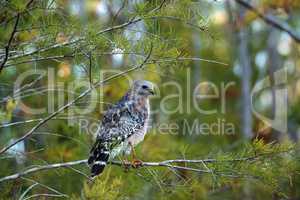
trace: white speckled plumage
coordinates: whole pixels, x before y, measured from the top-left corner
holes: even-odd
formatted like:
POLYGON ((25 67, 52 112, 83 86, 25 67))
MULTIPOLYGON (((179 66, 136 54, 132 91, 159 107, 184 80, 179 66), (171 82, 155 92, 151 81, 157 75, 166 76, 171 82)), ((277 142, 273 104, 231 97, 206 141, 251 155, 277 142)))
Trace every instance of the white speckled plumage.
POLYGON ((91 167, 92 176, 96 176, 102 172, 108 160, 111 160, 120 154, 129 154, 131 150, 130 142, 134 146, 143 141, 144 137, 147 132, 148 123, 150 114, 149 96, 153 94, 153 85, 151 82, 143 80, 139 80, 134 82, 132 86, 126 94, 122 97, 120 101, 107 110, 102 120, 101 127, 98 132, 95 144, 91 150, 88 162, 91 167))

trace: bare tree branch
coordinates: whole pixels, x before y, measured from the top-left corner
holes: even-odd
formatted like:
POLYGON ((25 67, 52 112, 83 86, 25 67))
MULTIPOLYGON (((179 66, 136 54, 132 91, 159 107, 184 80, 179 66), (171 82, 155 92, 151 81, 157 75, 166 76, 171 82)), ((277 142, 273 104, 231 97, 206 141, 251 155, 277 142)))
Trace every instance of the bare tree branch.
POLYGON ((1 178, 0 181, 1 182, 9 180, 13 180, 29 174, 35 173, 36 172, 45 170, 49 169, 62 168, 67 167, 84 164, 87 163, 87 160, 77 160, 79 161, 74 161, 62 163, 58 163, 46 165, 35 167, 29 169, 22 172, 18 173, 8 176, 1 178))
POLYGON ((300 43, 300 34, 298 33, 294 30, 285 22, 280 20, 274 16, 270 14, 266 14, 260 11, 252 5, 246 1, 242 0, 235 0, 236 2, 249 10, 250 10, 253 12, 267 23, 274 27, 287 33, 297 42, 300 43))
POLYGON ((158 7, 155 8, 148 13, 153 13, 161 9, 166 2, 166 0, 163 0, 158 7))
POLYGON ((16 140, 12 143, 4 147, 0 150, 0 154, 4 153, 5 152, 13 146, 18 143, 24 140, 32 135, 36 130, 60 113, 84 97, 88 94, 95 88, 111 80, 115 79, 135 70, 140 69, 143 67, 150 57, 152 53, 152 47, 153 49, 152 43, 149 52, 147 56, 141 64, 137 66, 131 68, 127 70, 111 76, 108 78, 102 81, 100 81, 96 83, 83 92, 73 100, 68 102, 68 103, 61 107, 56 111, 46 117, 35 126, 29 131, 21 137, 16 140))
MULTIPOLYGON (((208 163, 213 163, 236 162, 252 162, 262 158, 269 157, 273 155, 276 155, 293 151, 296 148, 289 148, 284 150, 276 152, 272 152, 257 154, 253 156, 239 158, 233 159, 223 159, 225 160, 219 159, 178 159, 168 160, 157 162, 143 162, 141 167, 165 167, 171 170, 175 170, 174 169, 190 171, 201 173, 208 173, 234 178, 248 177, 257 178, 253 176, 249 176, 237 173, 237 175, 231 174, 224 174, 219 172, 215 172, 210 169, 205 165, 208 163), (177 165, 175 164, 200 164, 204 165, 206 170, 195 168, 177 165)), ((24 171, 4 177, 0 178, 0 182, 2 182, 17 179, 24 176, 41 171, 52 169, 61 168, 71 168, 69 167, 85 164, 87 164, 87 159, 83 159, 85 160, 80 160, 61 163, 57 163, 39 166, 33 167, 24 171)), ((133 166, 130 162, 116 161, 111 161, 110 163, 111 165, 131 167, 133 166)))
POLYGON ((114 23, 119 15, 125 7, 128 2, 125 0, 124 0, 121 6, 113 17, 112 16, 111 24, 114 25, 114 23))
MULTIPOLYGON (((17 32, 17 28, 19 23, 20 17, 22 13, 23 12, 18 12, 16 15, 16 20, 12 31, 10 35, 10 37, 6 46, 5 47, 5 54, 3 59, 0 65, 0 75, 9 57, 9 50, 15 34, 17 32)), ((33 0, 30 0, 26 5, 25 9, 26 8, 29 7, 33 2, 33 0)))
MULTIPOLYGON (((210 169, 205 170, 196 168, 187 167, 176 165, 173 164, 177 163, 178 164, 183 163, 188 164, 203 163, 228 162, 235 162, 250 161, 255 159, 259 157, 258 156, 256 157, 250 157, 237 159, 225 160, 209 159, 197 160, 179 159, 171 160, 167 160, 159 162, 144 162, 142 163, 142 167, 165 167, 173 169, 192 171, 200 173, 211 173, 210 169)), ((34 167, 18 173, 4 177, 0 178, 0 182, 17 179, 24 176, 41 171, 52 169, 61 168, 70 168, 70 167, 84 164, 88 164, 86 159, 83 160, 72 161, 70 162, 58 163, 46 165, 34 167)), ((110 164, 118 166, 125 166, 130 168, 131 164, 130 162, 126 162, 124 163, 120 161, 112 161, 110 164)))
POLYGON ((0 65, 0 75, 2 71, 4 67, 4 66, 6 63, 8 59, 9 55, 9 50, 15 34, 16 32, 20 17, 20 15, 18 12, 15 24, 7 44, 5 47, 5 54, 3 59, 0 65))

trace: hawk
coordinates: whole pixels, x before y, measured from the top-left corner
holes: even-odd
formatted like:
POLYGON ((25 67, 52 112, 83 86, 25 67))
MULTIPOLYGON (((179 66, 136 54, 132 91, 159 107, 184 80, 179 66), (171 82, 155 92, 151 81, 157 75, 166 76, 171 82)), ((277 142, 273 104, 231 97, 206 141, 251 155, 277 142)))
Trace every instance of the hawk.
POLYGON ((88 163, 91 168, 91 176, 93 177, 99 175, 104 169, 108 161, 112 160, 114 158, 119 154, 126 155, 130 154, 131 151, 133 155, 133 163, 140 161, 135 159, 134 147, 143 140, 147 130, 147 124, 149 119, 150 111, 149 96, 154 95, 154 86, 151 82, 143 80, 137 80, 123 97, 114 105, 109 108, 104 115, 100 128, 97 133, 96 141, 90 152, 90 156, 88 160, 88 163))

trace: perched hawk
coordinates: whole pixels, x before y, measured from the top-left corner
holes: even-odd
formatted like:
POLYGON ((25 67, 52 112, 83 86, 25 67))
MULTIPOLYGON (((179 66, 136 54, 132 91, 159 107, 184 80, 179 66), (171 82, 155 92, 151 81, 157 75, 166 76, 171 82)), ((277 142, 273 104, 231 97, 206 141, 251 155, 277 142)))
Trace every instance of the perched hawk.
POLYGON ((136 80, 129 90, 117 103, 107 110, 103 118, 101 126, 97 134, 96 142, 90 152, 90 156, 88 160, 88 163, 91 168, 91 176, 96 176, 102 172, 108 161, 112 159, 119 154, 130 154, 130 152, 134 153, 134 146, 143 140, 147 130, 147 124, 150 113, 149 96, 154 94, 153 84, 151 82, 143 80, 136 80))

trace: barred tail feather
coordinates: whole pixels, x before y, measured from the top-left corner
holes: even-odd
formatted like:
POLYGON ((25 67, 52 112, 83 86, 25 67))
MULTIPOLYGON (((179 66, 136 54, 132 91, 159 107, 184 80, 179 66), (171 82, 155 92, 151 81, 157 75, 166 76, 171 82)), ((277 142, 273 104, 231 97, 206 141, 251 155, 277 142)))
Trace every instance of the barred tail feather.
POLYGON ((88 160, 88 163, 91 168, 91 176, 93 177, 98 175, 102 173, 106 165, 109 158, 109 149, 106 147, 108 146, 106 142, 105 143, 97 142, 90 152, 90 156, 88 160))

